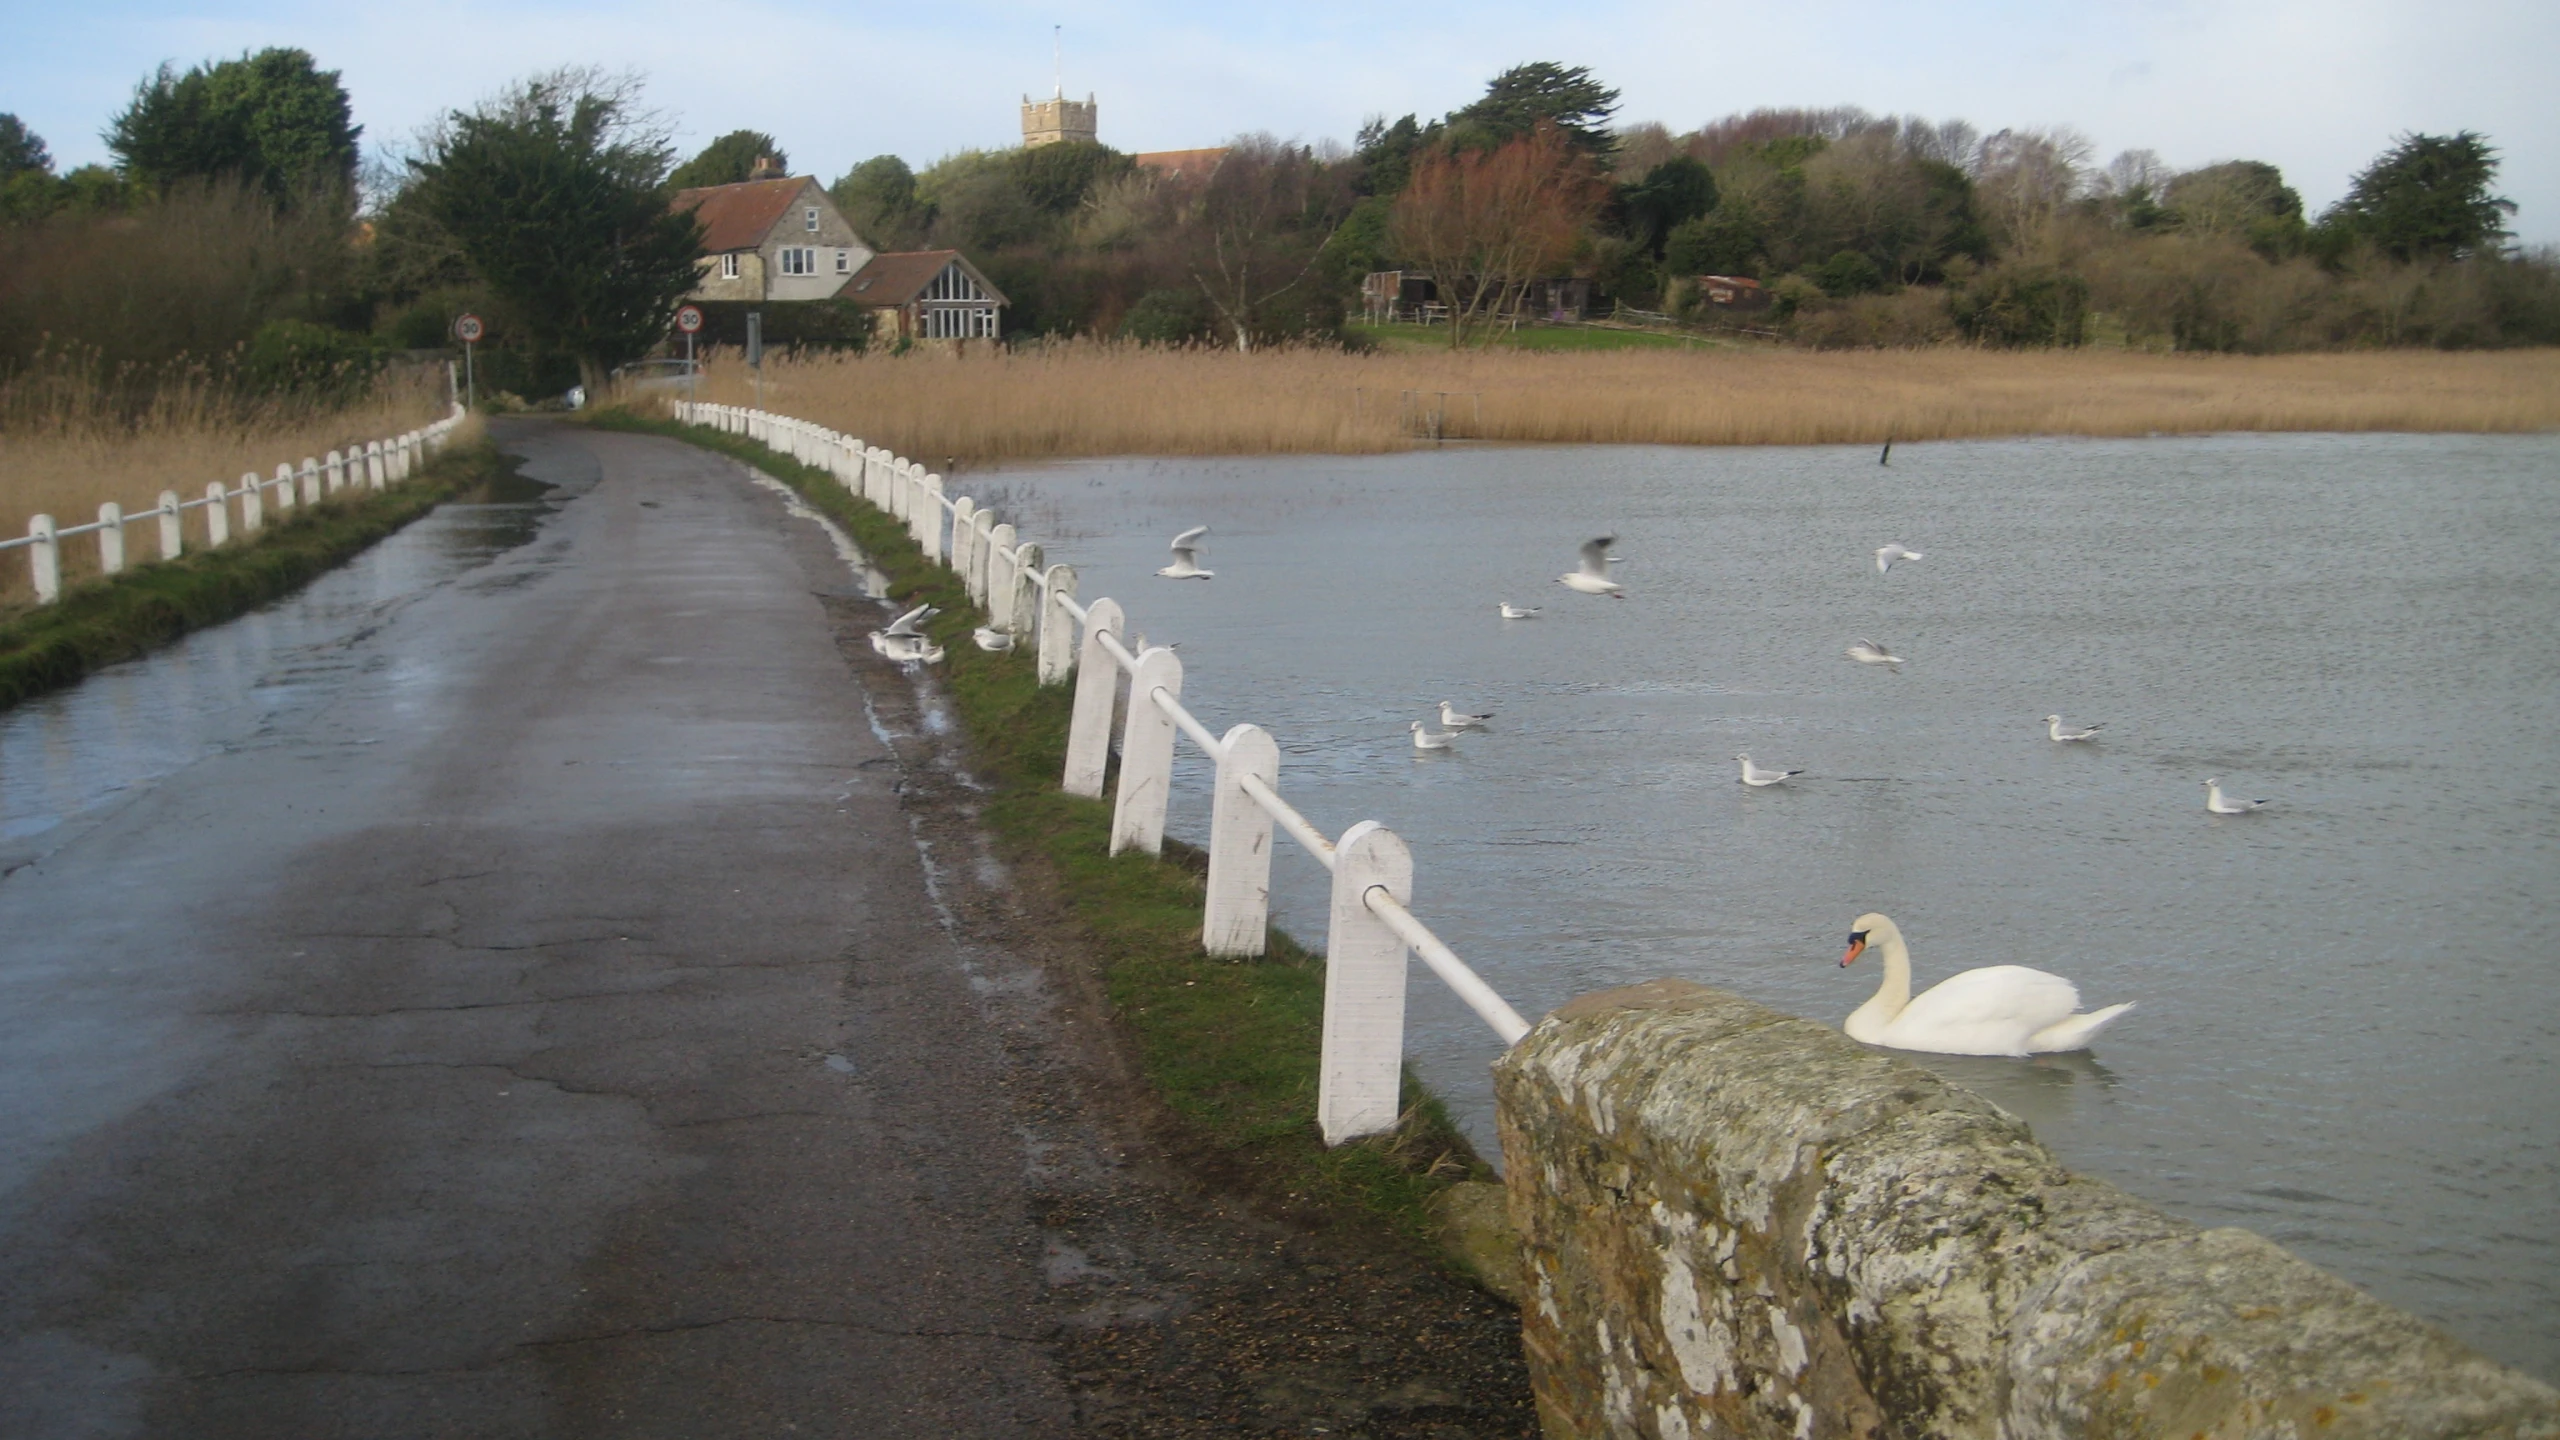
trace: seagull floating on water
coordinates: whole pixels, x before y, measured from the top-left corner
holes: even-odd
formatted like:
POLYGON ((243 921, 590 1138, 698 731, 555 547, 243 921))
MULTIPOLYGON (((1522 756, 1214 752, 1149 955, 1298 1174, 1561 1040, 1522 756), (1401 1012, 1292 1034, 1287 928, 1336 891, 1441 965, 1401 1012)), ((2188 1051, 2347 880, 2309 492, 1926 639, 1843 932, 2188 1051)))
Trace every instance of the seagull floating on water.
POLYGON ((1779 770, 1765 769, 1756 765, 1746 751, 1735 756, 1741 766, 1741 783, 1755 787, 1773 786, 1806 772, 1802 770, 1779 770))
POLYGON ((1008 652, 1015 648, 1015 637, 1008 631, 993 627, 980 626, 973 631, 973 639, 980 649, 991 652, 1008 652))
POLYGON ((1212 578, 1215 572, 1199 567, 1197 560, 1200 538, 1209 532, 1209 526, 1201 525, 1182 532, 1171 543, 1170 548, 1175 558, 1172 564, 1158 569, 1157 575, 1168 578, 1212 578))
POLYGON ((1579 569, 1559 577, 1558 582, 1580 593, 1595 595, 1607 594, 1620 599, 1625 598, 1622 586, 1608 575, 1609 567, 1615 558, 1609 552, 1615 541, 1614 535, 1594 538, 1580 547, 1581 563, 1579 569))
POLYGON ((2099 739, 2099 732, 2105 728, 2104 721, 2081 727, 2067 726, 2057 714, 2044 717, 2051 739, 2059 743, 2084 742, 2099 739))
POLYGON ((1411 724, 1414 748, 1419 751, 1437 751, 1450 749, 1456 731, 1435 731, 1426 728, 1424 722, 1416 721, 1411 724))
POLYGON ((1493 716, 1493 711, 1479 715, 1462 713, 1455 710, 1449 701, 1443 700, 1440 704, 1440 724, 1452 731, 1471 729, 1482 729, 1493 716))
POLYGON ((1897 673, 1903 658, 1892 654, 1888 649, 1871 640, 1863 638, 1844 652, 1848 658, 1863 664, 1879 664, 1893 667, 1897 673))
POLYGON ((2236 815, 2249 813, 2270 803, 2267 799, 2241 800, 2226 797, 2222 792, 2217 778, 2209 778, 2204 781, 2206 792, 2205 808, 2214 815, 2236 815))
POLYGON ((1896 541, 1880 547, 1874 551, 1876 565, 1880 573, 1888 573, 1895 562, 1906 560, 1915 561, 1925 558, 1922 552, 1912 550, 1896 541))
POLYGON ((1506 620, 1520 620, 1533 618, 1541 613, 1541 607, 1518 607, 1506 602, 1500 602, 1498 607, 1501 617, 1506 620))

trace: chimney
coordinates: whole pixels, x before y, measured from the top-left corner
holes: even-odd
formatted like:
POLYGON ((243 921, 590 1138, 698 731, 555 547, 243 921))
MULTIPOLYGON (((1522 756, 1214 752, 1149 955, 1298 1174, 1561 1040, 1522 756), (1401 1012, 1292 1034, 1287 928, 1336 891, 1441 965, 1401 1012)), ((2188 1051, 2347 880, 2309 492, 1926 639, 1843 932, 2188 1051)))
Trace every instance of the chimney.
POLYGON ((759 155, 756 160, 749 176, 750 181, 757 181, 786 178, 782 168, 773 157, 759 155))

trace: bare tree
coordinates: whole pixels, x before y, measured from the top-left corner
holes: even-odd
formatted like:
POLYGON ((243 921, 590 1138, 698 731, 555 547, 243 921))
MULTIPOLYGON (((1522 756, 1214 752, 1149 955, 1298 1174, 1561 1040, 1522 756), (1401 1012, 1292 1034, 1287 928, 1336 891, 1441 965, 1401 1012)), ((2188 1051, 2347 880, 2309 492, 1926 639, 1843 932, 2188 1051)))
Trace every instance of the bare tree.
POLYGON ((1532 134, 1494 149, 1444 152, 1421 159, 1391 215, 1391 239, 1401 253, 1429 269, 1449 310, 1452 347, 1463 345, 1469 327, 1515 308, 1527 284, 1569 261, 1602 203, 1604 191, 1584 153, 1554 127, 1542 125, 1532 134))
POLYGON ((2085 188, 2094 147, 2086 137, 2065 126, 2051 129, 2001 130, 1982 141, 1976 164, 1977 189, 1992 219, 2015 249, 2036 248, 2050 238, 2053 222, 2064 206, 2085 188))
POLYGON ((1266 328, 1269 308, 1310 282, 1349 205, 1332 172, 1306 149, 1285 144, 1266 134, 1238 138, 1199 189, 1185 217, 1181 246, 1188 271, 1209 302, 1221 329, 1232 333, 1239 352, 1249 351, 1256 328, 1266 328))

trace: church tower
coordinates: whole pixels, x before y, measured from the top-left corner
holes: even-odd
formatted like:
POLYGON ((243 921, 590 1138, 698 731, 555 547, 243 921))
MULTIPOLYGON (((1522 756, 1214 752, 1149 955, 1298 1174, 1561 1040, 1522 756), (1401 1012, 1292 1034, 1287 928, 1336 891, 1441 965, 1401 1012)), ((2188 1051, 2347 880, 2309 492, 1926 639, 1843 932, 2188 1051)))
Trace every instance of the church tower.
POLYGON ((1025 149, 1066 141, 1098 142, 1098 107, 1091 92, 1082 104, 1065 99, 1063 91, 1062 27, 1053 27, 1053 67, 1056 71, 1053 96, 1049 101, 1034 102, 1025 94, 1020 115, 1025 149))

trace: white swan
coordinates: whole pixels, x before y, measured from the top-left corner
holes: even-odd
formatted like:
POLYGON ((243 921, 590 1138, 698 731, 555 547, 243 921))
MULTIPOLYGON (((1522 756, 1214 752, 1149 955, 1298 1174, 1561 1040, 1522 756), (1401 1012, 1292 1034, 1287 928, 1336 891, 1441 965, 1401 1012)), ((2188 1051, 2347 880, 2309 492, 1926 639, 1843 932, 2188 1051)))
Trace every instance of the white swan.
POLYGON ((1907 946, 1895 923, 1880 913, 1858 916, 1840 964, 1846 968, 1873 942, 1883 949, 1884 978, 1876 994, 1847 1018, 1842 1029, 1854 1040, 1898 1049, 1941 1054, 2022 1056, 2084 1049, 2113 1021, 2135 1007, 2131 1001, 2080 1014, 2077 987, 2062 977, 2020 966, 1994 966, 1960 972, 1915 998, 1910 995, 1910 964, 1907 946))

